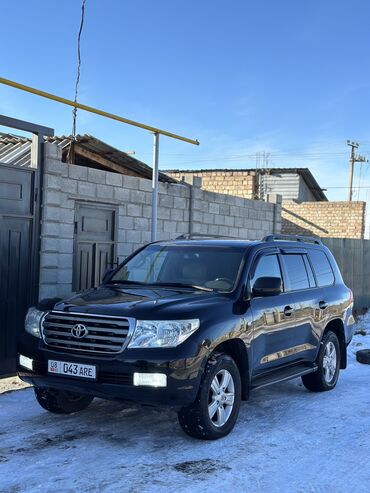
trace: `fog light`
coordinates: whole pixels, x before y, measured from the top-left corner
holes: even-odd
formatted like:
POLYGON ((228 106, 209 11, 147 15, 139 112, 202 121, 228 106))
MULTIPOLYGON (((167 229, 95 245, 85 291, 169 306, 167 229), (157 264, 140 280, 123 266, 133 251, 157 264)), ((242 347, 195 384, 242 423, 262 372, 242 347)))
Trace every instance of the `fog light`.
POLYGON ((167 377, 165 374, 157 373, 136 373, 135 371, 134 375, 133 382, 135 386, 140 386, 163 387, 167 387, 167 377))
POLYGON ((20 366, 21 366, 32 371, 33 369, 33 359, 31 359, 25 356, 20 354, 19 357, 19 362, 20 366))

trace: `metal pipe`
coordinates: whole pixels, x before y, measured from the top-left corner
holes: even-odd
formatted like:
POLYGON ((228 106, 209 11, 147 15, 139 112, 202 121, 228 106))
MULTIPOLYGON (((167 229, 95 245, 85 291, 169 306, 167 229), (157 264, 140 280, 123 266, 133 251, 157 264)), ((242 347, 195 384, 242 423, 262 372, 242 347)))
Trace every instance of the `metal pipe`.
POLYGON ((158 205, 158 167, 159 145, 159 133, 155 131, 154 135, 153 154, 153 160, 152 183, 152 206, 151 229, 151 241, 156 241, 157 237, 157 227, 158 205))
POLYGON ((102 110, 75 102, 31 87, 0 77, 0 83, 27 92, 76 108, 83 110, 124 123, 134 126, 159 134, 195 145, 199 145, 199 141, 191 139, 169 132, 131 120, 119 116, 102 110))

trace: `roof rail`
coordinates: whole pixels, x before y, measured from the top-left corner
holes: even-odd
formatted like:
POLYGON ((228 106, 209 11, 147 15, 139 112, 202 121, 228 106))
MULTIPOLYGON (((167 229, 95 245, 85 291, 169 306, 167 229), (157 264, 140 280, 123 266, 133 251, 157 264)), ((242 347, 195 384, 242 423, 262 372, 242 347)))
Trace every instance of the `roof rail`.
POLYGON ((240 238, 222 236, 222 235, 205 234, 199 233, 185 233, 175 238, 175 240, 198 239, 196 238, 205 239, 238 239, 240 238))
POLYGON ((320 238, 315 237, 311 236, 298 235, 280 234, 272 234, 264 237, 262 241, 268 242, 275 241, 294 241, 299 242, 312 243, 321 245, 323 244, 320 238))

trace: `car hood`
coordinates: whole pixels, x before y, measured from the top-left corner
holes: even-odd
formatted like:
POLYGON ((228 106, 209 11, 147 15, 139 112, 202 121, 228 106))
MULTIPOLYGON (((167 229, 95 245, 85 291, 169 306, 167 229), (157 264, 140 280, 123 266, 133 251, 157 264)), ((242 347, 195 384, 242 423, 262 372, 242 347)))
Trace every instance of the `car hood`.
POLYGON ((56 304, 54 309, 69 312, 131 317, 141 319, 164 319, 168 318, 179 319, 186 317, 191 318, 198 318, 201 312, 212 305, 225 302, 231 300, 225 294, 184 289, 166 288, 118 287, 114 286, 104 286, 79 293, 72 297, 56 304))

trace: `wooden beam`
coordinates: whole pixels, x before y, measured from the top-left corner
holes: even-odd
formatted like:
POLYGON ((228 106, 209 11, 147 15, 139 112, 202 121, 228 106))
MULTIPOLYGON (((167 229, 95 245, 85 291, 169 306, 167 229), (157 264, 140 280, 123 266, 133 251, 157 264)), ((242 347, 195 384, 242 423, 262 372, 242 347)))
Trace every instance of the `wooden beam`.
MULTIPOLYGON (((114 171, 124 175, 125 172, 129 172, 125 174, 134 173, 132 169, 131 171, 130 168, 119 165, 103 157, 96 153, 83 148, 79 145, 77 143, 74 147, 75 154, 92 161, 100 165, 104 168, 110 171, 114 171)), ((145 177, 144 174, 140 176, 145 177)), ((139 176, 138 174, 133 176, 139 176)))

